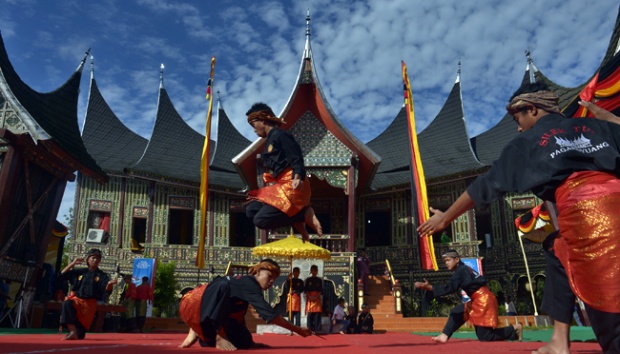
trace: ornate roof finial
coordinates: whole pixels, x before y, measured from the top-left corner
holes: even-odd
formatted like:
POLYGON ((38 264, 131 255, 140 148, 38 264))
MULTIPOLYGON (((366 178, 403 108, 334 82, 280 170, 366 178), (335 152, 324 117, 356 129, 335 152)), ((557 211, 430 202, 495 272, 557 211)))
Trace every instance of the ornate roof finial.
POLYGON ((459 83, 460 82, 461 68, 461 61, 459 58, 458 65, 457 76, 456 83, 459 83))
POLYGON ((94 56, 91 55, 90 58, 91 62, 90 60, 91 70, 91 79, 95 78, 94 77, 95 66, 94 65, 94 56))
POLYGON ((306 36, 309 37, 310 35, 310 23, 311 19, 310 16, 310 12, 309 7, 307 11, 306 23, 307 27, 306 32, 306 36))
POLYGON ((163 88, 164 86, 164 66, 163 62, 160 66, 160 88, 163 88))
POLYGON ((525 50, 525 54, 528 62, 526 70, 530 73, 529 74, 530 83, 535 83, 536 81, 535 77, 535 73, 537 70, 536 66, 534 65, 533 60, 531 56, 531 48, 529 47, 525 50))
POLYGON ((307 59, 311 57, 310 40, 310 11, 308 8, 307 12, 306 23, 306 40, 304 52, 304 58, 306 58, 307 59))
POLYGON ((78 67, 76 70, 81 72, 87 60, 91 50, 91 48, 87 48, 89 49, 85 52, 85 54, 78 67))
POLYGON ((221 103, 220 92, 219 90, 216 92, 217 96, 217 100, 218 108, 221 107, 221 103))

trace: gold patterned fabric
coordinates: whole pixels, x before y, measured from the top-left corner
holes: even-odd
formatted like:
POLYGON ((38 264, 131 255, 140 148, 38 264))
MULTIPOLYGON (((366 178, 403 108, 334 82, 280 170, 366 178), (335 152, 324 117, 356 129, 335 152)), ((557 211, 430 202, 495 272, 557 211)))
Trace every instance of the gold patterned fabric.
POLYGON ((259 189, 248 192, 248 200, 257 200, 274 207, 283 212, 290 217, 298 213, 310 204, 311 193, 310 184, 307 179, 303 181, 298 189, 293 189, 292 185, 293 179, 293 169, 287 168, 275 179, 272 174, 268 173, 263 174, 263 178, 267 186, 259 189))
POLYGON ((320 292, 316 291, 310 291, 305 294, 307 294, 306 299, 306 313, 321 312, 322 312, 321 296, 320 292))
POLYGON ((188 292, 184 295, 180 302, 179 314, 183 321, 193 330, 197 333, 201 340, 206 341, 206 339, 203 334, 200 322, 201 302, 202 296, 207 287, 208 284, 203 284, 188 292))
POLYGON ((97 308, 97 300, 92 298, 90 299, 84 299, 77 297, 72 291, 69 296, 65 299, 72 301, 74 307, 76 311, 77 318, 87 331, 91 326, 92 322, 94 319, 97 308))
POLYGON ((611 174, 592 171, 574 172, 557 190, 555 195, 559 214, 557 219, 561 230, 554 243, 554 251, 566 270, 569 282, 575 294, 589 306, 600 311, 615 313, 620 313, 620 241, 620 179, 611 174))
POLYGON ((329 260, 331 257, 331 252, 326 249, 309 242, 305 242, 293 235, 289 235, 288 237, 277 241, 267 243, 254 247, 252 251, 252 255, 258 257, 265 257, 284 258, 289 259, 292 264, 292 259, 316 259, 329 260))
POLYGON ((464 319, 472 324, 476 326, 497 328, 498 324, 498 303, 494 294, 485 285, 471 295, 471 301, 465 303, 464 319))

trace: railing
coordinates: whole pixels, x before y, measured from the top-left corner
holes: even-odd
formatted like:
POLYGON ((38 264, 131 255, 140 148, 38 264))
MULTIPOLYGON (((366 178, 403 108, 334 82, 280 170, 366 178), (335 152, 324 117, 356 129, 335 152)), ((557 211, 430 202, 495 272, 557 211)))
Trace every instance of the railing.
POLYGON ((394 276, 392 270, 391 265, 388 259, 385 260, 386 268, 390 281, 392 285, 392 294, 395 299, 395 313, 399 314, 402 313, 402 309, 401 300, 402 291, 400 283, 394 276))
MULTIPOLYGON (((316 245, 329 250, 336 253, 346 252, 346 248, 349 238, 349 234, 325 234, 320 238, 315 234, 310 234, 310 242, 316 245)), ((268 234, 268 242, 274 241, 286 238, 290 234, 268 234)))
POLYGON ((230 260, 226 269, 225 274, 228 276, 247 275, 249 272, 249 268, 252 266, 248 264, 236 264, 231 261, 230 260))

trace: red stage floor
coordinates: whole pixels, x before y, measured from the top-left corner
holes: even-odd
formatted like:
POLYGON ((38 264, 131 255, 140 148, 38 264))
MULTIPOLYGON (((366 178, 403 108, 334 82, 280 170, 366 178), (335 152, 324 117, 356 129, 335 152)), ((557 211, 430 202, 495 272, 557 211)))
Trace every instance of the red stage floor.
MULTIPOLYGON (((471 339, 451 339, 447 344, 437 344, 432 342, 430 337, 405 333, 385 333, 369 335, 341 335, 337 334, 320 337, 300 338, 302 337, 271 334, 267 335, 254 335, 255 342, 267 344, 271 348, 252 349, 251 352, 256 354, 279 353, 310 354, 349 353, 359 354, 434 353, 466 354, 471 353, 529 353, 545 344, 538 342, 481 342, 471 339)), ((191 348, 184 349, 178 348, 178 344, 184 339, 185 335, 178 333, 155 333, 133 334, 107 333, 88 333, 86 339, 79 341, 60 341, 65 335, 51 334, 20 334, 0 335, 0 353, 87 353, 91 354, 110 353, 152 354, 173 352, 186 353, 207 353, 222 352, 213 348, 202 348, 197 344, 191 348)), ((602 353, 597 343, 586 342, 572 342, 571 353, 602 353)))

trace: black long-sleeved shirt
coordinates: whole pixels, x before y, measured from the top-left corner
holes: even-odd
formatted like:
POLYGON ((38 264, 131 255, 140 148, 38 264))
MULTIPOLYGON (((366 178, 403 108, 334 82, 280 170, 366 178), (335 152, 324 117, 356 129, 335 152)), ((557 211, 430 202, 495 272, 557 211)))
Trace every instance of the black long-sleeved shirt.
MULTIPOLYGON (((304 281, 301 279, 297 278, 293 278, 292 281, 292 285, 293 293, 299 294, 303 293, 304 289, 304 281)), ((291 281, 291 280, 287 279, 285 282, 284 287, 284 293, 288 293, 291 281)))
POLYGON ((292 168, 293 175, 298 174, 303 181, 306 174, 302 151, 300 146, 289 132, 281 130, 275 126, 267 135, 267 141, 262 156, 263 162, 266 167, 273 172, 273 176, 276 177, 288 167, 292 168))
MULTIPOLYGON (((254 276, 241 276, 230 278, 228 281, 230 289, 231 313, 234 313, 242 311, 247 311, 248 304, 252 305, 259 315, 262 318, 268 323, 272 321, 278 314, 274 308, 267 302, 263 296, 263 291, 258 282, 254 276)), ((226 281, 226 278, 220 278, 216 281, 226 281)))
POLYGON ((306 292, 318 291, 322 294, 323 290, 322 285, 322 279, 318 277, 314 276, 311 276, 305 279, 305 286, 304 288, 306 292))
POLYGON ((87 268, 80 268, 76 269, 74 268, 64 273, 60 273, 61 279, 69 281, 72 286, 71 291, 74 292, 77 297, 84 299, 95 299, 99 301, 103 300, 106 293, 106 289, 107 285, 110 280, 108 274, 98 269, 91 271, 87 268))
POLYGON ((509 192, 525 192, 530 190, 543 200, 555 201, 555 192, 559 185, 574 172, 583 171, 597 171, 608 172, 620 177, 620 125, 592 118, 573 118, 569 119, 557 114, 549 114, 540 118, 532 128, 520 134, 510 141, 487 173, 477 178, 467 189, 468 193, 478 207, 485 207, 509 192))
POLYGON ((461 262, 456 266, 456 268, 448 283, 442 286, 433 286, 433 294, 435 298, 456 292, 459 288, 465 291, 469 297, 482 286, 486 285, 486 279, 473 269, 461 262))

